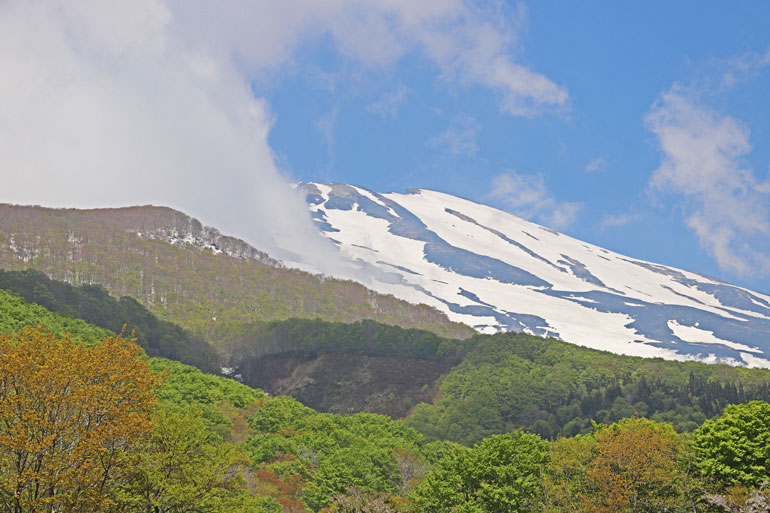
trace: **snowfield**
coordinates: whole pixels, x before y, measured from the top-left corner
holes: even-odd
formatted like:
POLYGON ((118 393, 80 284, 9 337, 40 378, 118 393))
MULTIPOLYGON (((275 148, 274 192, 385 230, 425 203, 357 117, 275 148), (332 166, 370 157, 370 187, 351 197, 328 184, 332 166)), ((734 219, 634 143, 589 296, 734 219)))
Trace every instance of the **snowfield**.
POLYGON ((770 368, 770 297, 691 272, 626 257, 548 229, 492 207, 435 191, 417 190, 402 194, 379 194, 360 187, 303 183, 296 186, 305 193, 311 213, 325 235, 336 243, 343 255, 372 270, 367 287, 416 303, 426 303, 443 311, 453 320, 471 325, 481 332, 518 331, 560 338, 564 341, 623 354, 770 368))

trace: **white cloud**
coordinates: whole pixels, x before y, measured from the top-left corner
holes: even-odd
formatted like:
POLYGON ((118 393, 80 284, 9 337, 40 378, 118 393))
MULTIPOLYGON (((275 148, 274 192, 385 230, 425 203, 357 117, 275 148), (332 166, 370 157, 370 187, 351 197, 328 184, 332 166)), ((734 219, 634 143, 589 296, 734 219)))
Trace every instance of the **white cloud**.
POLYGON ((378 115, 385 119, 395 119, 406 98, 413 92, 400 83, 394 90, 385 93, 375 102, 366 107, 368 111, 378 115))
POLYGON ((540 174, 522 174, 512 171, 493 177, 491 190, 488 197, 502 206, 523 217, 558 230, 568 228, 576 219, 579 212, 582 208, 582 203, 572 202, 558 202, 552 196, 545 183, 544 177, 540 174))
POLYGON ((427 146, 456 155, 473 156, 478 150, 477 137, 481 127, 475 118, 468 116, 461 116, 454 119, 448 128, 443 132, 428 140, 427 146))
POLYGON ((225 59, 205 46, 187 44, 171 8, 160 1, 104 2, 65 1, 0 4, 0 112, 0 201, 58 206, 98 207, 153 203, 176 207, 230 234, 234 234, 280 257, 279 246, 295 252, 315 243, 318 254, 327 254, 300 197, 296 197, 275 165, 267 139, 273 117, 266 102, 254 96, 233 60, 225 59))
POLYGON ((770 197, 770 182, 757 180, 752 170, 746 167, 743 160, 751 151, 748 129, 732 117, 720 114, 695 102, 686 95, 680 87, 676 86, 661 95, 645 119, 647 128, 656 136, 662 155, 661 165, 651 176, 650 185, 653 190, 683 197, 686 201, 686 223, 696 234, 700 243, 715 259, 722 269, 744 275, 754 272, 770 273, 770 259, 767 255, 767 238, 770 233, 770 213, 767 208, 770 197))
POLYGON ((277 167, 267 139, 273 117, 267 104, 252 93, 252 81, 296 71, 295 52, 323 38, 329 39, 343 56, 364 69, 391 66, 409 52, 431 61, 444 79, 487 87, 500 94, 502 108, 511 113, 528 115, 566 104, 567 90, 513 61, 515 30, 496 15, 459 0, 437 2, 340 0, 234 0, 226 3, 207 0, 52 0, 48 2, 2 2, 0 10, 0 201, 86 207, 155 203, 176 207, 279 256, 278 247, 317 256, 325 251, 303 251, 316 237, 303 202, 293 194, 277 167))
POLYGON ((369 67, 390 66, 408 53, 416 51, 436 65, 445 79, 491 88, 499 93, 501 109, 511 114, 530 116, 547 109, 564 107, 568 99, 567 90, 541 75, 515 62, 512 56, 519 25, 525 16, 522 8, 511 21, 500 10, 468 0, 446 0, 427 2, 408 0, 333 0, 322 2, 315 0, 235 0, 224 3, 214 3, 207 0, 171 0, 185 34, 195 45, 210 46, 213 41, 221 55, 236 54, 240 62, 249 70, 276 69, 291 61, 295 49, 322 36, 330 36, 344 55, 369 67))
POLYGON ((597 157, 588 162, 585 167, 585 172, 592 173, 604 170, 607 164, 605 157, 597 157))

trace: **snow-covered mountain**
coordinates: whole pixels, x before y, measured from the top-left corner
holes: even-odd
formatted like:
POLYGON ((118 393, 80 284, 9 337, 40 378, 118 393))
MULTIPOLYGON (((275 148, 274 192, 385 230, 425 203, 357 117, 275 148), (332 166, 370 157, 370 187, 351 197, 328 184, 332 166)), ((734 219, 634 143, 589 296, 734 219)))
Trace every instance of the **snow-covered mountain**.
POLYGON ((770 297, 699 274, 623 256, 548 229, 492 207, 434 191, 416 189, 405 194, 379 194, 360 187, 304 183, 297 186, 304 193, 313 216, 325 235, 337 244, 343 254, 369 269, 370 288, 416 303, 426 303, 445 311, 451 319, 471 325, 481 332, 520 331, 560 338, 564 341, 623 354, 770 367, 770 297))

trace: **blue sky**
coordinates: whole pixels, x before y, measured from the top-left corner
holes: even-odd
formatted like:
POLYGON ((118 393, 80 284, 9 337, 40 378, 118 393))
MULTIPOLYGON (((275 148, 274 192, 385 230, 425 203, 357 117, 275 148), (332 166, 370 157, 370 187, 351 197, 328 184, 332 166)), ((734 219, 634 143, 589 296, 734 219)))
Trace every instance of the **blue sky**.
POLYGON ((304 205, 287 184, 297 180, 359 184, 381 193, 426 187, 498 206, 581 239, 632 256, 717 276, 754 289, 770 293, 770 3, 765 1, 509 2, 498 0, 281 0, 132 0, 0 2, 0 187, 0 201, 51 206, 98 207, 153 203, 177 208, 275 255, 317 255, 329 250, 315 231, 304 205))
MULTIPOLYGON (((701 241, 687 221, 695 212, 718 216, 712 209, 717 203, 687 194, 687 184, 651 186, 651 178, 664 158, 660 142, 646 120, 663 94, 679 87, 682 100, 719 120, 731 117, 744 132, 751 147, 734 159, 740 169, 751 171, 758 182, 767 181, 770 159, 770 2, 561 2, 543 1, 500 7, 515 40, 505 49, 516 61, 567 90, 569 97, 564 104, 519 117, 502 109, 500 93, 483 85, 447 80, 438 66, 414 50, 389 65, 369 67, 342 54, 331 39, 320 37, 307 40, 298 53, 292 70, 253 85, 254 91, 268 100, 274 121, 268 140, 282 169, 296 180, 354 183, 382 192, 424 187, 495 205, 557 227, 565 233, 631 256, 702 272, 768 292, 770 284, 761 256, 748 257, 744 245, 763 256, 767 254, 766 233, 755 231, 733 237, 728 253, 717 258, 717 242, 701 241), (514 173, 512 188, 529 187, 544 207, 540 209, 521 199, 494 193, 495 178, 514 173), (560 221, 554 222, 552 210, 574 205, 560 221), (732 258, 747 260, 740 269, 727 262, 732 258), (727 72, 738 76, 734 84, 724 84, 727 72)), ((768 205, 768 195, 757 192, 757 202, 768 205)), ((706 226, 716 229, 722 221, 715 219, 706 226)))

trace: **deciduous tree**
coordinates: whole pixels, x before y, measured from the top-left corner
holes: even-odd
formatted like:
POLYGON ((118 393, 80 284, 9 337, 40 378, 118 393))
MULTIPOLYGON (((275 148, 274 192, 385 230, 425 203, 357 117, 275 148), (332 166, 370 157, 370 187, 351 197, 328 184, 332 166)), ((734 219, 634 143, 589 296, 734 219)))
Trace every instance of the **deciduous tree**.
POLYGON ((588 473, 596 490, 589 511, 596 511, 601 513, 671 511, 676 503, 678 493, 677 484, 681 481, 677 466, 677 458, 681 440, 670 424, 658 423, 646 419, 630 418, 609 426, 601 427, 596 433, 596 454, 591 462, 588 473))
POLYGON ((113 502, 113 490, 126 478, 127 454, 144 442, 151 432, 151 412, 156 400, 154 391, 159 379, 150 370, 145 359, 140 358, 141 348, 120 336, 106 339, 91 349, 67 337, 58 338, 39 329, 28 328, 14 336, 0 334, 0 511, 13 513, 74 511, 86 513, 106 510, 113 502))
POLYGON ((536 435, 519 431, 508 434, 493 436, 472 449, 459 447, 440 461, 436 469, 428 475, 423 483, 416 488, 412 497, 418 511, 434 512, 493 513, 535 511, 541 497, 540 471, 548 459, 547 443, 536 435))
POLYGON ((765 481, 770 481, 770 404, 760 401, 753 401, 745 404, 728 406, 720 417, 706 422, 694 434, 693 447, 697 455, 697 463, 702 473, 711 477, 725 486, 738 485, 757 488, 765 481))

